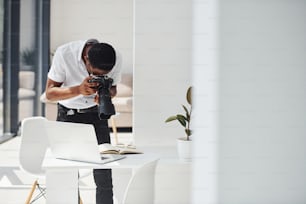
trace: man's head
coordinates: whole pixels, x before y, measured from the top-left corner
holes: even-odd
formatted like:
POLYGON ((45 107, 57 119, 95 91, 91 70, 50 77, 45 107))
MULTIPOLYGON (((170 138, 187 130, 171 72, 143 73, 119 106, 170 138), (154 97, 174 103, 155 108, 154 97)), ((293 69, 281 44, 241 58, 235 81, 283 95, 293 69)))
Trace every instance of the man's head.
POLYGON ((92 68, 106 71, 110 71, 114 66, 116 61, 116 54, 114 48, 110 45, 106 43, 94 43, 88 51, 87 55, 88 57, 88 59, 92 68))

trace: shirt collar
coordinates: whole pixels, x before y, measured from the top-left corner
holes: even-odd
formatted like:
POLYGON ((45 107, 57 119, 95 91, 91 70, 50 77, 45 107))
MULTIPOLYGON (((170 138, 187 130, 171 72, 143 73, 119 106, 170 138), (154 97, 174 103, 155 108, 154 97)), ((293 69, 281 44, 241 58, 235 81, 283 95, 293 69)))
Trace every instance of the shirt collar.
POLYGON ((86 40, 82 42, 81 41, 81 45, 79 50, 78 57, 79 62, 83 62, 82 55, 83 50, 85 47, 87 40, 86 40))

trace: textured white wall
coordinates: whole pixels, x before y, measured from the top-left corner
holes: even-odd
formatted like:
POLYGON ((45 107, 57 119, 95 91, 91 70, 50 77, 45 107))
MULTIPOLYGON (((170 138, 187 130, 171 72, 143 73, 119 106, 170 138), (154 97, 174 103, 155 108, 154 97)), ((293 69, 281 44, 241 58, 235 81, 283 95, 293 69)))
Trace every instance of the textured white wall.
MULTIPOLYGON (((200 117, 196 118, 196 128, 197 134, 207 138, 195 143, 199 162, 195 162, 195 168, 209 169, 206 175, 195 169, 194 203, 202 203, 207 200, 217 203, 250 203, 255 204, 282 203, 286 204, 299 203, 306 203, 306 164, 306 130, 305 126, 306 116, 306 68, 306 60, 305 56, 306 44, 306 2, 298 0, 267 0, 263 1, 253 0, 221 0, 218 9, 218 21, 219 39, 217 52, 219 57, 217 71, 218 90, 215 97, 219 102, 217 109, 211 113, 217 120, 212 124, 204 123, 200 124, 200 117), (216 152, 211 155, 198 153, 203 147, 202 141, 210 143, 216 152), (208 173, 213 185, 199 185, 200 180, 205 183, 208 173), (205 194, 210 190, 217 193, 213 196, 205 194), (215 133, 205 135, 210 127, 215 133), (203 166, 203 162, 209 166, 203 166), (206 161, 212 159, 211 163, 206 161)), ((200 94, 205 92, 205 82, 201 82, 199 77, 195 77, 195 84, 199 86, 197 102, 205 101, 200 94)), ((204 106, 198 108, 198 115, 209 113, 204 106)), ((206 67, 194 66, 195 73, 206 67)))
POLYGON ((187 87, 191 85, 191 6, 190 0, 182 0, 176 1, 170 0, 158 1, 148 0, 144 1, 140 0, 135 0, 135 63, 134 78, 134 123, 133 130, 137 144, 166 145, 174 145, 178 137, 184 136, 184 129, 177 123, 164 124, 164 120, 169 116, 184 111, 180 105, 186 103, 185 95, 187 87))
POLYGON ((133 0, 118 0, 114 1, 104 0, 51 0, 51 51, 53 52, 60 45, 69 41, 92 38, 96 38, 101 41, 110 43, 121 52, 123 59, 123 72, 129 73, 133 73, 133 0))

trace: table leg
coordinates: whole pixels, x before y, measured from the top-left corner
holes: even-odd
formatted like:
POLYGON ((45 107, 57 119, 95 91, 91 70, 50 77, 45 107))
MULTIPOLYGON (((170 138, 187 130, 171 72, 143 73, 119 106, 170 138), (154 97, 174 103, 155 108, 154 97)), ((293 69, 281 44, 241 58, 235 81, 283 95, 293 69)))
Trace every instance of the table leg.
POLYGON ((46 204, 77 204, 78 202, 78 170, 77 168, 73 169, 57 169, 53 168, 51 169, 47 169, 46 174, 46 204))
POLYGON ((119 144, 118 141, 117 128, 116 123, 114 117, 109 118, 111 119, 112 130, 114 135, 115 141, 115 145, 118 145, 119 144))

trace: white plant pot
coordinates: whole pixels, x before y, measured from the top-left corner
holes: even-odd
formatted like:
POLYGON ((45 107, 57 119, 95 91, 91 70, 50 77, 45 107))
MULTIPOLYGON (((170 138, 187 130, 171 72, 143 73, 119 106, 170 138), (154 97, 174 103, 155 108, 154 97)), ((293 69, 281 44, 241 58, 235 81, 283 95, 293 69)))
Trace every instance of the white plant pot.
POLYGON ((178 156, 181 161, 191 161, 192 157, 192 141, 191 139, 187 140, 186 141, 186 137, 182 137, 184 138, 178 138, 177 141, 177 148, 178 156))

